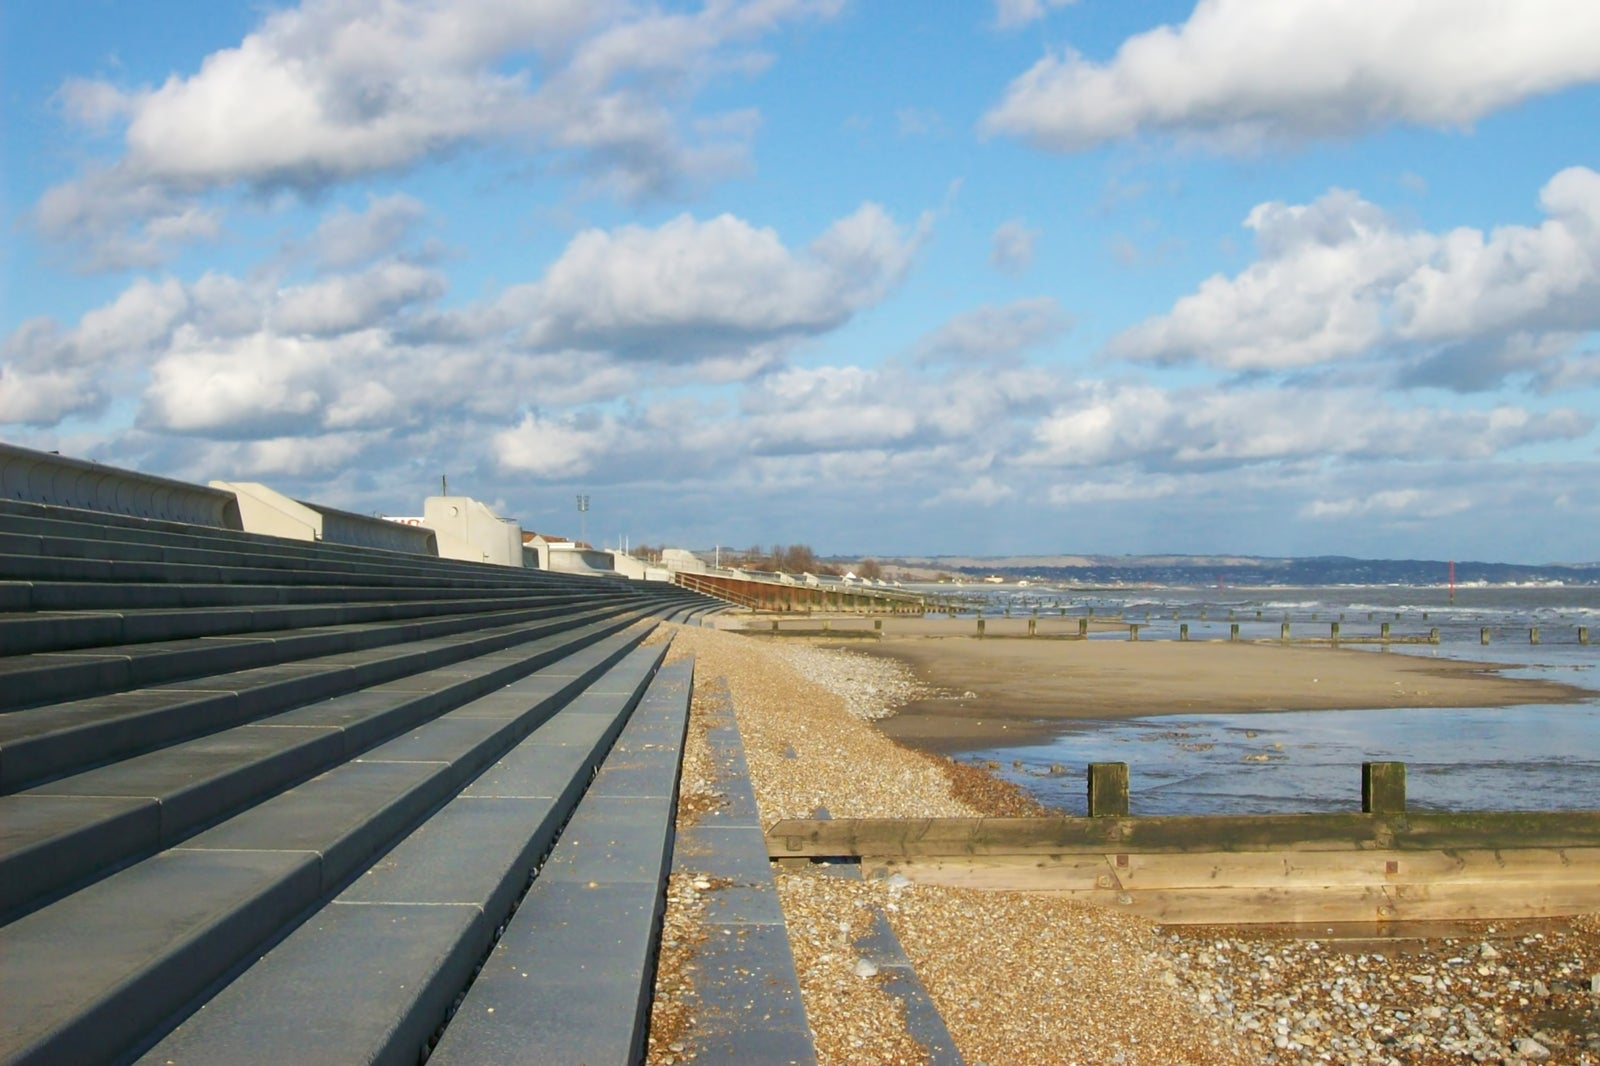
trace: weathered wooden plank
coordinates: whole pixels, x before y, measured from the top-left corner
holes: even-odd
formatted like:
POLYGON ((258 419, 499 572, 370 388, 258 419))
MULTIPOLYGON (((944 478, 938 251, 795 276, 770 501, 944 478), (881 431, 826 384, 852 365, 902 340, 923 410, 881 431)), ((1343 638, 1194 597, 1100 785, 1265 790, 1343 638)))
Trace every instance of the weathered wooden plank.
POLYGON ((1495 920, 1554 917, 1600 910, 1600 851, 1583 854, 1538 849, 1525 852, 1439 853, 1403 854, 1392 873, 1382 855, 1313 853, 1311 862, 1297 866, 1306 854, 1115 855, 1048 858, 1016 856, 889 859, 879 863, 916 881, 968 889, 1022 891, 1060 895, 1174 924, 1299 923, 1495 920), (1204 875, 1208 863, 1223 869, 1214 882, 1204 875))
POLYGON ((1162 854, 1127 854, 1117 871, 1119 882, 1127 889, 1210 887, 1247 888, 1300 884, 1334 886, 1413 883, 1494 884, 1531 881, 1600 883, 1600 849, 1521 849, 1513 851, 1444 851, 1284 852, 1162 854))
POLYGON ((1409 813, 1386 816, 1356 813, 1287 815, 1160 817, 883 819, 790 820, 778 821, 767 833, 770 855, 827 857, 1037 854, 1068 854, 1088 851, 1157 852, 1300 850, 1308 851, 1381 850, 1477 850, 1600 847, 1600 811, 1520 812, 1409 813))
POLYGON ((994 856, 973 858, 862 859, 864 867, 881 867, 888 871, 899 871, 913 880, 955 887, 989 890, 1042 891, 1117 889, 1120 885, 1112 868, 1103 855, 1065 858, 1026 856, 994 856))

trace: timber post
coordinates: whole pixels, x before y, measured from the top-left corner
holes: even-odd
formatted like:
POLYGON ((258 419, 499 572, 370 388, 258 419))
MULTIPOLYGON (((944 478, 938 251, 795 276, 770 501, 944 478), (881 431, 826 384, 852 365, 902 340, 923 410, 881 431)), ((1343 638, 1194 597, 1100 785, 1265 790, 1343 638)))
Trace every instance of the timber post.
POLYGON ((1405 762, 1363 762, 1362 767, 1362 812, 1368 814, 1388 815, 1403 814, 1406 808, 1406 785, 1405 762))
POLYGON ((1090 763, 1087 772, 1087 792, 1088 816, 1093 817, 1127 816, 1129 811, 1129 769, 1127 763, 1117 762, 1113 763, 1090 763))

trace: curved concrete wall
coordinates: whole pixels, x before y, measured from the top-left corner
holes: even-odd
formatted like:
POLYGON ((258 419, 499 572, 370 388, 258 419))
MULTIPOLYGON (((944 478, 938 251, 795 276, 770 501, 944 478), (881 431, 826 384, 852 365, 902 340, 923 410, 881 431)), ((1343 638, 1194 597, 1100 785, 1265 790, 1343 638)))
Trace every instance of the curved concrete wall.
POLYGON ((294 500, 260 483, 212 481, 212 487, 236 495, 244 529, 250 532, 302 540, 319 540, 331 543, 434 556, 439 554, 434 532, 424 527, 408 525, 294 500))
POLYGON ((0 443, 0 496, 16 500, 237 530, 243 528, 234 494, 157 476, 0 443))
POLYGON ((423 555, 438 556, 436 537, 433 531, 424 527, 412 527, 374 517, 307 504, 320 514, 322 522, 322 537, 324 541, 423 555))
POLYGON ((438 531, 442 550, 446 557, 471 559, 501 565, 524 566, 521 524, 501 517, 485 504, 469 497, 425 497, 423 522, 425 526, 438 531), (455 554, 458 544, 467 554, 455 554))
POLYGON ((615 573, 612 553, 594 549, 552 547, 549 552, 549 569, 556 572, 590 575, 611 575, 615 573))

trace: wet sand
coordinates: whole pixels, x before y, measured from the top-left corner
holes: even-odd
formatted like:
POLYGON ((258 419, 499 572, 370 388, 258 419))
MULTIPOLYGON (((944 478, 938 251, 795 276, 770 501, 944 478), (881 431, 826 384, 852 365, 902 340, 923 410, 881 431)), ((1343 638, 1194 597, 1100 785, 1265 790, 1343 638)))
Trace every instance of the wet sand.
POLYGON ((1066 732, 1079 722, 1178 713, 1499 706, 1582 701, 1596 696, 1589 690, 1551 682, 1501 677, 1493 665, 1331 646, 1206 642, 1033 639, 974 639, 971 620, 918 619, 887 628, 882 640, 852 639, 842 647, 901 660, 941 695, 910 702, 877 725, 893 740, 940 754, 1037 743, 1066 732))

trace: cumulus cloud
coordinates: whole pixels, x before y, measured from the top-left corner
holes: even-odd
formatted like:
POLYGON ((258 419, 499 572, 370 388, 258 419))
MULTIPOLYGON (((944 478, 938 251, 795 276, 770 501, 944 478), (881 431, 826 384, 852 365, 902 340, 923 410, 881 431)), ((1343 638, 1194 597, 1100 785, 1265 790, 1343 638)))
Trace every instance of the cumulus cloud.
POLYGON ((1049 9, 1065 7, 1076 0, 995 0, 996 16, 996 25, 1003 29, 1013 28, 1044 18, 1049 9))
POLYGON ((1164 390, 1152 386, 1096 384, 1055 409, 1035 426, 1033 447, 1018 458, 1025 465, 1087 467, 1133 462, 1154 470, 1245 466, 1264 463, 1334 460, 1371 461, 1487 458, 1527 444, 1578 439, 1595 429, 1595 418, 1569 407, 1540 412, 1505 404, 1486 411, 1462 411, 1426 406, 1401 407, 1366 389, 1279 388, 1164 390))
POLYGON ((38 231, 48 239, 76 248, 79 268, 88 271, 114 271, 152 267, 166 261, 179 248, 194 241, 215 239, 222 233, 222 212, 202 205, 192 196, 165 184, 116 170, 92 168, 81 178, 47 190, 31 214, 38 231))
POLYGON ((400 168, 478 143, 511 143, 534 153, 548 166, 573 168, 629 198, 669 194, 683 184, 740 169, 755 115, 691 116, 696 91, 715 73, 757 71, 765 62, 752 43, 790 21, 834 15, 842 0, 714 0, 691 12, 668 11, 611 0, 568 0, 508 6, 498 0, 460 0, 447 6, 418 0, 304 0, 300 5, 271 13, 236 46, 209 54, 192 74, 173 74, 160 86, 126 88, 101 81, 71 81, 60 93, 66 113, 92 127, 120 126, 121 148, 109 162, 49 191, 35 210, 38 226, 50 238, 80 245, 93 267, 146 266, 159 261, 170 243, 216 234, 217 219, 198 200, 207 191, 235 186, 308 190, 400 168))
POLYGON ((685 214, 654 229, 631 225, 610 231, 590 230, 576 236, 538 282, 509 295, 507 302, 532 320, 525 339, 534 346, 610 350, 639 359, 681 362, 780 337, 815 334, 837 327, 857 311, 880 301, 904 276, 927 233, 927 220, 911 231, 901 228, 880 206, 868 204, 832 225, 799 254, 788 250, 776 232, 726 214, 703 222, 685 214))
POLYGON ((1417 518, 1443 518, 1470 509, 1471 502, 1460 492, 1406 488, 1379 491, 1365 496, 1313 500, 1300 509, 1300 516, 1313 519, 1357 517, 1371 515, 1417 518))
POLYGON ((404 308, 431 301, 442 295, 447 287, 444 277, 435 271, 406 262, 390 260, 358 273, 333 276, 305 285, 286 289, 278 294, 272 316, 273 327, 282 334, 330 335, 359 329, 377 320, 385 319, 404 308))
POLYGON ((628 432, 614 417, 583 419, 575 417, 551 418, 528 412, 518 424, 494 434, 492 444, 494 457, 501 469, 548 478, 574 477, 588 473, 601 458, 624 447, 628 432))
POLYGON ((6 337, 0 367, 0 421, 46 428, 105 409, 114 395, 136 401, 136 428, 145 443, 183 437, 196 444, 168 461, 187 466, 204 455, 237 469, 307 476, 320 469, 317 448, 293 441, 327 441, 326 453, 362 461, 395 453, 395 441, 439 438, 460 443, 499 425, 490 454, 502 472, 580 470, 625 459, 655 463, 665 454, 687 471, 705 468, 704 453, 806 454, 903 441, 908 435, 956 433, 1018 397, 1038 397, 1038 383, 987 382, 910 416, 893 391, 869 403, 869 383, 775 374, 745 398, 762 416, 675 417, 672 405, 640 403, 632 415, 609 410, 617 401, 721 382, 739 382, 782 364, 796 341, 832 330, 885 295, 907 271, 928 226, 902 227, 873 204, 839 220, 805 246, 790 249, 774 232, 726 215, 703 223, 685 215, 654 229, 634 226, 581 233, 540 277, 485 301, 439 310, 448 283, 436 269, 406 258, 402 245, 420 213, 414 202, 390 197, 359 214, 336 208, 301 248, 355 267, 291 281, 260 272, 243 279, 213 272, 191 282, 143 277, 71 326, 37 318, 6 337), (835 426, 797 412, 836 403, 853 415, 835 426))
POLYGON ((1015 490, 985 473, 972 481, 943 488, 928 502, 928 507, 946 504, 966 505, 989 507, 1015 496, 1015 490))
POLYGON ((990 263, 996 269, 1006 274, 1017 275, 1024 273, 1032 265, 1036 241, 1040 232, 1028 228, 1022 220, 1015 219, 1002 223, 996 230, 991 241, 990 263))
MULTIPOLYGON (((1456 128, 1535 96, 1600 80, 1600 7, 1584 0, 1299 0, 1200 0, 1185 24, 1156 28, 1125 40, 1113 58, 1101 64, 1069 50, 1047 55, 1010 84, 1004 98, 982 121, 986 132, 1023 137, 1045 148, 1069 152, 1144 133, 1166 134, 1236 148, 1333 136, 1349 136, 1397 122, 1456 128)), ((1038 4, 1016 3, 1018 11, 1037 11, 1038 4)))
POLYGON ((986 305, 954 316, 932 334, 917 344, 914 349, 918 362, 925 364, 981 360, 1014 359, 1028 349, 1051 341, 1065 334, 1071 327, 1071 319, 1052 297, 1033 297, 1002 305, 986 305))
POLYGON ((1494 387, 1508 374, 1525 370, 1550 378, 1583 333, 1600 327, 1600 174, 1579 166, 1557 173, 1540 193, 1540 205, 1547 217, 1539 226, 1505 225, 1488 232, 1466 227, 1440 234, 1409 228, 1352 192, 1335 189, 1309 205, 1260 204, 1244 223, 1255 231, 1258 259, 1237 276, 1213 276, 1166 312, 1114 337, 1108 351, 1121 358, 1165 364, 1195 361, 1234 371, 1278 371, 1360 360, 1386 360, 1409 383, 1442 385, 1466 391, 1494 387))
POLYGON ((1184 485, 1184 479, 1170 475, 1154 475, 1130 470, 1124 472, 1125 476, 1110 480, 1077 480, 1051 486, 1046 497, 1050 504, 1061 507, 1164 499, 1178 494, 1184 485))
POLYGON ((345 269, 388 255, 402 245, 425 216, 426 210, 421 202, 403 193, 370 198, 365 210, 357 212, 342 206, 323 219, 308 242, 309 248, 320 265, 329 269, 345 269))

